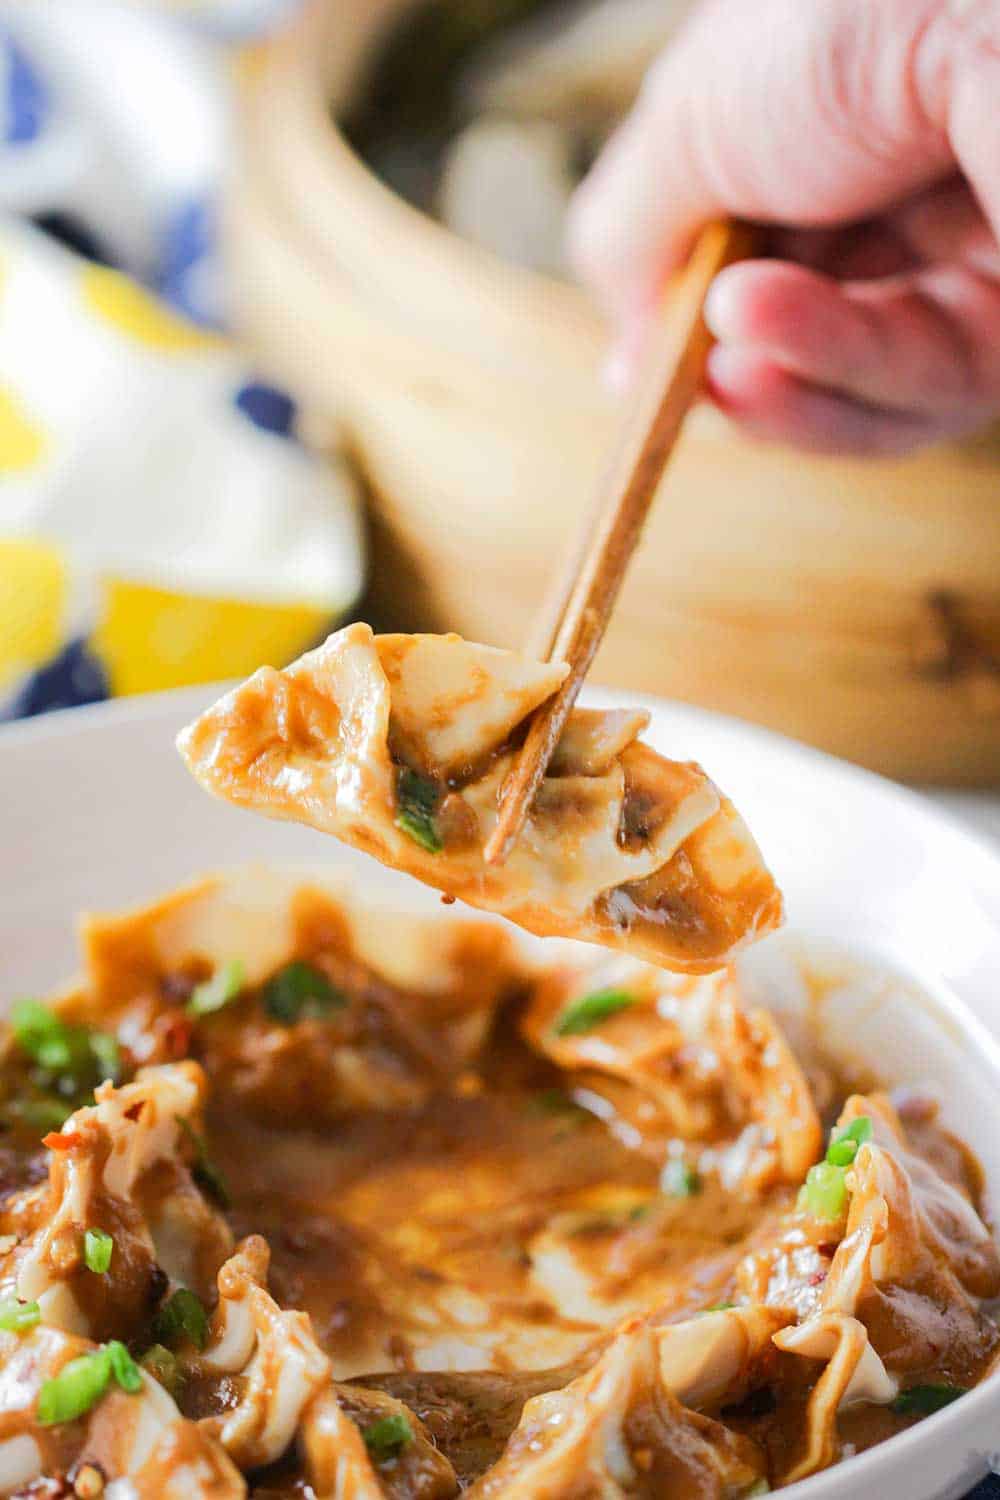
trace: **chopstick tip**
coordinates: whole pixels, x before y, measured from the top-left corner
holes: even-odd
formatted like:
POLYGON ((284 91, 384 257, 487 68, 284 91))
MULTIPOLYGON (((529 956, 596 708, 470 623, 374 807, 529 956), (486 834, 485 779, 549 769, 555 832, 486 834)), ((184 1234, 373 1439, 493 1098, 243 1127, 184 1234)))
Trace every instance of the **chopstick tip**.
POLYGON ((486 865, 492 867, 502 866, 505 862, 513 845, 514 840, 509 830, 505 825, 505 820, 501 809, 501 815, 493 831, 483 848, 483 858, 486 865))

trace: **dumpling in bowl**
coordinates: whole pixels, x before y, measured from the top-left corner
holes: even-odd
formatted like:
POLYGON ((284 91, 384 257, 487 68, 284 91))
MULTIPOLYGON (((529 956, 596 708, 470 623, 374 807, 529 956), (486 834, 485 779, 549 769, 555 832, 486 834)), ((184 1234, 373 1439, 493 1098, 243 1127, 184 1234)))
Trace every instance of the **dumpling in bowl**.
POLYGON ((192 773, 212 794, 271 817, 306 823, 477 907, 497 912, 533 933, 573 937, 626 950, 669 968, 697 974, 722 966, 738 948, 778 926, 783 912, 780 895, 747 826, 698 765, 667 760, 638 739, 649 722, 645 712, 574 709, 516 846, 503 866, 487 866, 482 851, 496 823, 499 797, 527 719, 563 682, 568 667, 464 641, 456 635, 374 635, 368 626, 355 623, 281 672, 267 667, 218 702, 180 735, 179 748, 192 773))

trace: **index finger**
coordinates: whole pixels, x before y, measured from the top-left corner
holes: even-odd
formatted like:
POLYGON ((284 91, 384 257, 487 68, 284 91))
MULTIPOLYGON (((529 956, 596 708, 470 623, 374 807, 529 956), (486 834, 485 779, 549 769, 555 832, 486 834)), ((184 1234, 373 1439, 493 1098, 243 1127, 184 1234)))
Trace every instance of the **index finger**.
POLYGON ((752 7, 743 0, 712 0, 700 7, 647 79, 636 107, 578 193, 570 218, 571 252, 579 270, 617 321, 632 322, 653 304, 663 281, 683 259, 695 231, 708 218, 730 215, 752 221, 809 227, 837 225, 878 211, 950 171, 954 158, 945 130, 920 108, 912 77, 917 37, 941 0, 838 0, 764 0, 752 7))

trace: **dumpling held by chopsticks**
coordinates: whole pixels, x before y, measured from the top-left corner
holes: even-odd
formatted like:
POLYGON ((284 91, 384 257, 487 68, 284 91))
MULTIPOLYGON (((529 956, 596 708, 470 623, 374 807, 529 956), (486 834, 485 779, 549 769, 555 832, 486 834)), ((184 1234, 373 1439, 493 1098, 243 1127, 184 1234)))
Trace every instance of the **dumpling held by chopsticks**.
POLYGON ((780 924, 782 899, 753 839, 736 810, 696 764, 668 761, 638 739, 649 720, 644 711, 574 709, 516 845, 503 865, 487 866, 482 851, 496 822, 499 795, 527 719, 562 684, 567 667, 464 641, 456 635, 374 635, 368 626, 355 623, 282 671, 264 668, 213 706, 179 736, 180 753, 199 782, 215 795, 268 816, 308 824, 474 906, 494 911, 536 934, 572 937, 615 947, 678 971, 703 972, 720 966, 740 947, 780 924))

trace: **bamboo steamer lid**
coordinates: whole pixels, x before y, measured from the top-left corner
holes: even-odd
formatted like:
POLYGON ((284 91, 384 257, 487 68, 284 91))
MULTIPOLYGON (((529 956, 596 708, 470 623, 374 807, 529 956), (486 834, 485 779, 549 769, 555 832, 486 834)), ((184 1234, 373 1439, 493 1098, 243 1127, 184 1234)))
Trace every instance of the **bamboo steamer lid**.
MULTIPOLYGON (((582 291, 500 262, 410 207, 379 182, 350 150, 332 122, 405 0, 315 0, 289 29, 258 52, 247 69, 225 228, 236 316, 266 370, 295 389, 319 431, 329 422, 346 434, 371 487, 373 555, 372 609, 406 628, 449 629, 502 646, 520 642, 554 561, 595 485, 618 415, 598 376, 606 334, 582 291)), ((1000 434, 903 460, 870 462, 810 457, 743 439, 714 412, 696 412, 665 482, 594 673, 595 680, 690 701, 755 720, 881 771, 910 780, 972 785, 1000 784, 1000 434)))

